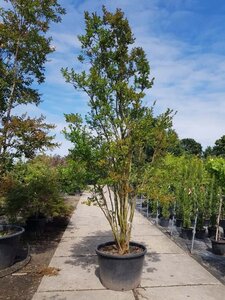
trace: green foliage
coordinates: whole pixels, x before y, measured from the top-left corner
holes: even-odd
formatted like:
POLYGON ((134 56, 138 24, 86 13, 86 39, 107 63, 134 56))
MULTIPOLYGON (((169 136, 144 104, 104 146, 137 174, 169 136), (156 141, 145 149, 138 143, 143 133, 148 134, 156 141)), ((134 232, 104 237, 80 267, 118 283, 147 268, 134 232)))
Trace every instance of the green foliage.
MULTIPOLYGON (((144 183, 141 190, 142 192, 146 193, 149 198, 158 202, 163 209, 164 206, 164 215, 167 207, 176 206, 176 218, 183 218, 183 223, 184 227, 191 227, 191 221, 195 216, 197 212, 199 217, 198 228, 202 227, 203 219, 206 218, 212 217, 212 222, 215 222, 215 214, 217 213, 219 200, 218 195, 218 181, 212 172, 208 172, 209 168, 209 162, 206 163, 201 159, 196 156, 182 156, 178 157, 171 155, 166 155, 154 169, 153 167, 147 168, 144 174, 144 183)), ((218 169, 214 164, 214 168, 218 169)))
POLYGON ((93 201, 97 201, 110 224, 120 253, 123 254, 129 251, 129 243, 134 212, 136 195, 142 178, 142 173, 147 156, 147 148, 151 146, 152 150, 150 162, 155 162, 164 150, 168 139, 167 129, 172 127, 170 109, 157 118, 153 117, 153 108, 143 107, 142 100, 146 89, 152 88, 153 80, 149 78, 150 72, 150 67, 143 49, 139 47, 133 47, 134 39, 130 26, 122 11, 118 8, 115 13, 109 13, 104 6, 102 16, 85 12, 86 33, 79 37, 82 49, 78 59, 84 67, 82 72, 78 73, 73 70, 61 69, 67 82, 71 83, 75 88, 88 94, 90 111, 84 123, 79 115, 73 114, 67 115, 66 119, 70 128, 64 131, 65 135, 75 146, 71 151, 71 156, 76 163, 83 166, 85 176, 94 186, 94 194, 93 201), (106 189, 109 194, 109 200, 105 195, 106 189))
POLYGON ((224 134, 221 138, 215 141, 215 146, 213 148, 213 154, 217 156, 221 156, 221 157, 225 158, 225 136, 224 134))
POLYGON ((53 126, 43 123, 43 117, 30 119, 25 116, 18 117, 12 115, 13 109, 22 104, 33 104, 38 105, 40 102, 40 95, 36 89, 32 87, 33 84, 37 85, 43 82, 45 78, 44 73, 44 65, 47 60, 47 55, 53 51, 51 44, 51 38, 46 36, 50 22, 61 22, 60 15, 66 13, 55 0, 38 1, 32 0, 5 0, 8 4, 7 9, 0 8, 0 71, 1 75, 0 80, 0 143, 1 173, 6 172, 7 168, 11 163, 14 158, 22 155, 28 158, 32 157, 35 151, 42 150, 44 146, 48 148, 56 145, 52 141, 52 137, 47 136, 48 132, 53 126))
POLYGON ((82 162, 78 163, 77 161, 70 158, 67 158, 64 165, 59 167, 58 169, 59 173, 59 177, 60 185, 62 192, 69 193, 69 194, 74 193, 78 191, 81 191, 85 187, 87 183, 91 183, 89 180, 85 171, 86 169, 84 165, 82 162))
POLYGON ((210 156, 218 156, 224 158, 225 158, 225 136, 224 134, 221 138, 215 141, 215 145, 212 147, 210 147, 210 146, 205 149, 204 154, 204 155, 206 158, 210 156))
POLYGON ((195 141, 194 139, 190 138, 184 138, 186 139, 181 139, 180 143, 181 147, 186 154, 195 155, 201 156, 202 154, 202 148, 201 144, 195 141))
POLYGON ((58 174, 56 168, 51 167, 51 162, 48 157, 40 156, 26 163, 18 163, 15 167, 12 172, 7 175, 9 184, 4 193, 5 199, 5 211, 9 218, 13 220, 20 218, 24 220, 31 216, 46 215, 44 216, 51 217, 61 215, 66 215, 69 211, 69 207, 66 206, 63 199, 60 195, 58 174))
POLYGON ((209 158, 206 163, 206 166, 209 172, 215 176, 215 180, 217 184, 220 188, 221 189, 221 193, 225 194, 225 159, 221 157, 217 157, 213 158, 209 158))

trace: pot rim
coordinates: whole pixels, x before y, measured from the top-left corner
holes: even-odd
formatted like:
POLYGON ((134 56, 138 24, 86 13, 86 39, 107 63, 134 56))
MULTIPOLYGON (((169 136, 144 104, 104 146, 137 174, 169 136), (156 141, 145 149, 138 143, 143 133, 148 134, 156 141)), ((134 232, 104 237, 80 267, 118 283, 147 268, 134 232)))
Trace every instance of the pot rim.
POLYGON ((115 241, 111 241, 107 242, 104 243, 100 244, 99 244, 95 250, 98 256, 106 257, 114 259, 119 259, 123 260, 137 258, 143 256, 147 253, 147 248, 142 244, 136 242, 130 241, 129 244, 133 246, 136 246, 142 249, 143 249, 143 251, 139 253, 131 253, 122 255, 116 254, 112 254, 104 252, 100 250, 98 250, 102 247, 115 244, 115 241))
POLYGON ((222 238, 217 241, 216 240, 215 238, 211 238, 211 242, 217 244, 225 244, 225 238, 222 238))
POLYGON ((2 225, 4 231, 4 228, 11 228, 18 229, 18 231, 14 233, 0 237, 0 240, 6 239, 19 235, 20 235, 26 230, 23 227, 15 225, 9 224, 0 224, 0 229, 2 225))

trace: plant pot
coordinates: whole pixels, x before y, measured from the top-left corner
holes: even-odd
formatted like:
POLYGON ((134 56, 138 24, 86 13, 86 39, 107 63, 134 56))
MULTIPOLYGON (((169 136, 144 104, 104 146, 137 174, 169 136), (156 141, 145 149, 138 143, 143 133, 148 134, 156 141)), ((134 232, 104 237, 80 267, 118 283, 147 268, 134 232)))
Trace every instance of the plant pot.
POLYGON ((169 219, 162 217, 161 217, 159 221, 159 225, 163 227, 168 227, 169 225, 169 219))
POLYGON ((220 255, 224 255, 225 253, 225 239, 224 238, 217 241, 215 239, 211 239, 212 245, 212 252, 215 254, 220 255))
POLYGON ((209 226, 210 222, 210 220, 209 219, 205 219, 204 222, 204 226, 209 226))
POLYGON ((134 246, 144 250, 139 253, 132 253, 124 255, 112 254, 99 250, 103 248, 103 247, 108 246, 115 245, 115 241, 113 241, 98 245, 96 251, 98 258, 100 273, 100 279, 102 284, 107 288, 112 290, 121 291, 130 290, 136 288, 140 283, 144 260, 144 257, 147 251, 145 246, 134 242, 130 242, 130 246, 134 246))
POLYGON ((12 265, 14 262, 17 252, 20 238, 24 231, 24 228, 19 226, 11 225, 0 225, 0 232, 7 231, 11 231, 14 233, 10 233, 3 236, 0 236, 0 270, 8 267, 12 265))
POLYGON ((193 235, 193 228, 183 228, 182 226, 181 231, 181 236, 182 238, 191 240, 193 235))
POLYGON ((196 229, 195 237, 198 239, 204 239, 206 234, 206 229, 204 228, 200 229, 196 229))
POLYGON ((225 228, 225 219, 221 219, 219 223, 219 226, 223 228, 224 230, 225 228))
POLYGON ((211 237, 209 238, 214 237, 216 236, 216 227, 214 226, 209 226, 208 229, 208 237, 211 237))
POLYGON ((183 222, 183 220, 181 219, 176 219, 175 225, 177 226, 175 227, 181 227, 183 222))
POLYGON ((37 234, 42 234, 44 232, 46 223, 47 222, 47 218, 44 216, 35 217, 31 216, 33 217, 29 217, 26 222, 26 228, 28 232, 31 232, 37 234))

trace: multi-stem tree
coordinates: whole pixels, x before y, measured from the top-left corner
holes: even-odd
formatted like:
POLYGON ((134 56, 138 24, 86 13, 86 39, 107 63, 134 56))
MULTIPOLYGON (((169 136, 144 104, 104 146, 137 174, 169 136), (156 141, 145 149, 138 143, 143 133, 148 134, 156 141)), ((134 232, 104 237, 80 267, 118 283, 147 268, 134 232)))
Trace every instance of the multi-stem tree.
POLYGON ((149 78, 150 72, 149 64, 143 49, 139 47, 132 47, 135 40, 128 22, 121 10, 117 9, 115 13, 109 13, 104 6, 100 17, 97 13, 90 14, 85 12, 86 31, 84 35, 79 36, 82 48, 81 54, 77 57, 85 69, 79 74, 73 69, 61 69, 66 80, 71 83, 75 88, 85 92, 89 99, 90 111, 84 123, 79 115, 71 114, 66 116, 69 127, 65 132, 66 136, 75 146, 70 155, 78 162, 81 162, 86 171, 85 176, 94 187, 94 195, 93 200, 97 202, 109 222, 119 253, 123 254, 129 252, 129 243, 135 207, 135 197, 142 179, 142 173, 146 159, 147 147, 152 147, 151 162, 157 159, 167 140, 167 129, 171 127, 171 114, 169 110, 157 118, 153 117, 153 109, 143 106, 142 101, 146 90, 152 88, 153 80, 149 78))
POLYGON ((31 119, 25 115, 19 117, 13 115, 15 108, 23 104, 33 104, 38 105, 40 102, 40 93, 33 87, 45 81, 44 70, 44 65, 47 59, 47 55, 55 50, 51 46, 51 38, 45 35, 48 31, 50 22, 61 22, 61 15, 65 13, 64 9, 58 4, 56 0, 5 0, 7 8, 0 8, 0 160, 1 173, 5 171, 8 163, 11 163, 14 157, 19 157, 23 155, 27 157, 32 157, 37 150, 41 150, 45 148, 54 146, 53 137, 48 136, 49 130, 55 126, 44 123, 43 117, 31 119))

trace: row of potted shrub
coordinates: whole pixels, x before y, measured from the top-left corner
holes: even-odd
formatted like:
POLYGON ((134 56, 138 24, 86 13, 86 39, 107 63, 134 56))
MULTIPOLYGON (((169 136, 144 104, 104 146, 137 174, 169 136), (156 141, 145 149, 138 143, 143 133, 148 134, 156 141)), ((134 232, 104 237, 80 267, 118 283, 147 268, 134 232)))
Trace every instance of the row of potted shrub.
POLYGON ((205 234, 205 226, 208 225, 208 231, 210 236, 215 236, 215 241, 220 242, 225 246, 223 238, 220 238, 219 226, 223 225, 221 219, 225 216, 224 212, 225 208, 223 195, 225 194, 225 159, 221 158, 212 158, 205 161, 195 156, 189 156, 175 157, 171 155, 167 155, 161 164, 157 169, 145 174, 146 181, 149 185, 143 186, 143 190, 147 197, 152 200, 148 203, 153 214, 157 212, 160 217, 160 225, 168 225, 168 221, 173 215, 176 219, 176 223, 182 223, 182 227, 181 231, 183 237, 192 237, 193 223, 197 215, 196 233, 198 238, 203 238, 205 234))

